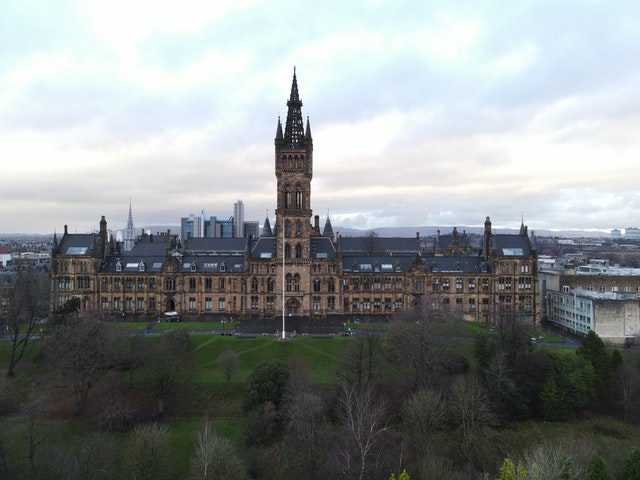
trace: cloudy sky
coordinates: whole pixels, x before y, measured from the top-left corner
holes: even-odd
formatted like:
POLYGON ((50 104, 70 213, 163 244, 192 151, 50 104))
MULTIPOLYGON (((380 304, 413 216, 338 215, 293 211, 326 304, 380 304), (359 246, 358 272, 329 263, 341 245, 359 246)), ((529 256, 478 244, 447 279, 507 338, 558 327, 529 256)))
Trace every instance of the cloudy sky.
POLYGON ((640 4, 636 1, 401 1, 204 1, 113 0, 92 2, 3 0, 0 4, 0 232, 48 232, 67 223, 72 232, 94 229, 103 214, 114 229, 124 225, 131 196, 136 225, 177 224, 180 216, 203 210, 212 215, 231 215, 234 200, 244 199, 247 218, 261 219, 275 207, 274 138, 278 114, 285 117, 293 65, 297 66, 304 115, 310 115, 315 147, 311 207, 323 217, 329 208, 335 224, 356 227, 428 225, 480 225, 487 214, 499 226, 517 226, 522 212, 531 228, 614 228, 640 224, 640 4))

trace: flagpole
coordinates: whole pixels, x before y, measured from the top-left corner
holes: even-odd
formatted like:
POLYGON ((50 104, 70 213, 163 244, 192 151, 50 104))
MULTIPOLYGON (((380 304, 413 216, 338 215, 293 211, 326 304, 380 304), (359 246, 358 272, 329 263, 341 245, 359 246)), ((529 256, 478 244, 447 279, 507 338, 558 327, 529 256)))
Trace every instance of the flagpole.
POLYGON ((285 333, 285 247, 284 224, 284 217, 283 215, 282 224, 282 337, 283 341, 286 338, 285 333))

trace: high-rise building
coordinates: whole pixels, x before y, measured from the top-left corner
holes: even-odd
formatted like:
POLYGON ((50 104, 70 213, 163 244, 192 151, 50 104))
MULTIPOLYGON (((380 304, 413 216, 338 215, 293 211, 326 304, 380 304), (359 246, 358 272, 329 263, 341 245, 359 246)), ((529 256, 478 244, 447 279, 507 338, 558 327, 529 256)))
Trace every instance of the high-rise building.
POLYGON ((202 237, 202 217, 192 214, 187 217, 181 217, 181 229, 180 233, 182 241, 185 242, 189 238, 198 238, 202 237))
POLYGON ((625 227, 625 239, 630 240, 640 240, 640 228, 631 227, 627 227, 626 229, 625 227))
POLYGON ((203 237, 208 238, 212 238, 216 237, 217 227, 217 216, 210 216, 209 218, 204 220, 203 233, 203 237))
POLYGON ((244 224, 244 236, 247 237, 252 236, 250 237, 257 238, 259 235, 259 222, 255 221, 245 221, 244 224))
POLYGON ((230 217, 224 220, 221 219, 217 220, 216 237, 219 238, 232 238, 236 236, 234 230, 234 217, 230 217))
POLYGON ((610 236, 612 240, 617 240, 621 239, 622 236, 621 231, 620 229, 612 229, 610 233, 610 236))
POLYGON ((127 226, 124 233, 124 250, 128 252, 132 249, 135 243, 135 233, 133 221, 132 216, 132 212, 131 199, 130 201, 128 217, 127 226))
POLYGON ((242 200, 238 200, 234 205, 234 217, 233 215, 234 223, 234 237, 241 238, 245 236, 244 227, 244 205, 242 200))

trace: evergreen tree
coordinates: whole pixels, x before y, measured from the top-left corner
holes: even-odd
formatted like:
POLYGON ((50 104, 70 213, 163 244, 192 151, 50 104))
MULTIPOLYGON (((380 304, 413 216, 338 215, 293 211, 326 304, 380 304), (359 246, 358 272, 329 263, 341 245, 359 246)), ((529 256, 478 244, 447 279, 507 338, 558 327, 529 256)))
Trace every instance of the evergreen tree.
POLYGON ((593 455, 588 464, 587 469, 587 475, 586 480, 610 480, 610 476, 609 476, 607 471, 607 467, 605 463, 601 458, 596 455, 593 455))
POLYGON ((618 473, 617 480, 640 480, 640 447, 636 447, 631 451, 629 455, 624 462, 622 468, 618 473))
POLYGON ((601 338, 592 330, 582 339, 582 345, 577 349, 576 354, 588 361, 592 365, 596 375, 596 393, 601 400, 605 398, 608 391, 612 378, 613 369, 612 360, 608 354, 605 346, 601 338))
POLYGON ((505 458, 501 467, 499 473, 497 480, 525 480, 529 477, 526 469, 521 463, 514 464, 512 460, 508 458, 505 458))

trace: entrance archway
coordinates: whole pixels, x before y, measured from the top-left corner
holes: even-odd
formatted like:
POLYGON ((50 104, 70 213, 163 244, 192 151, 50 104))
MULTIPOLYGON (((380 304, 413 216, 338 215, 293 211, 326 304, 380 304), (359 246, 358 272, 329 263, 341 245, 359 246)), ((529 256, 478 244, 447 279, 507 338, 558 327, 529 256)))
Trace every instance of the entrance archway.
POLYGON ((286 315, 298 315, 300 311, 300 303, 298 299, 292 298, 286 302, 286 310, 285 308, 286 315))
POLYGON ((166 300, 165 307, 165 312, 170 312, 175 311, 175 301, 172 299, 174 298, 170 298, 166 300))

